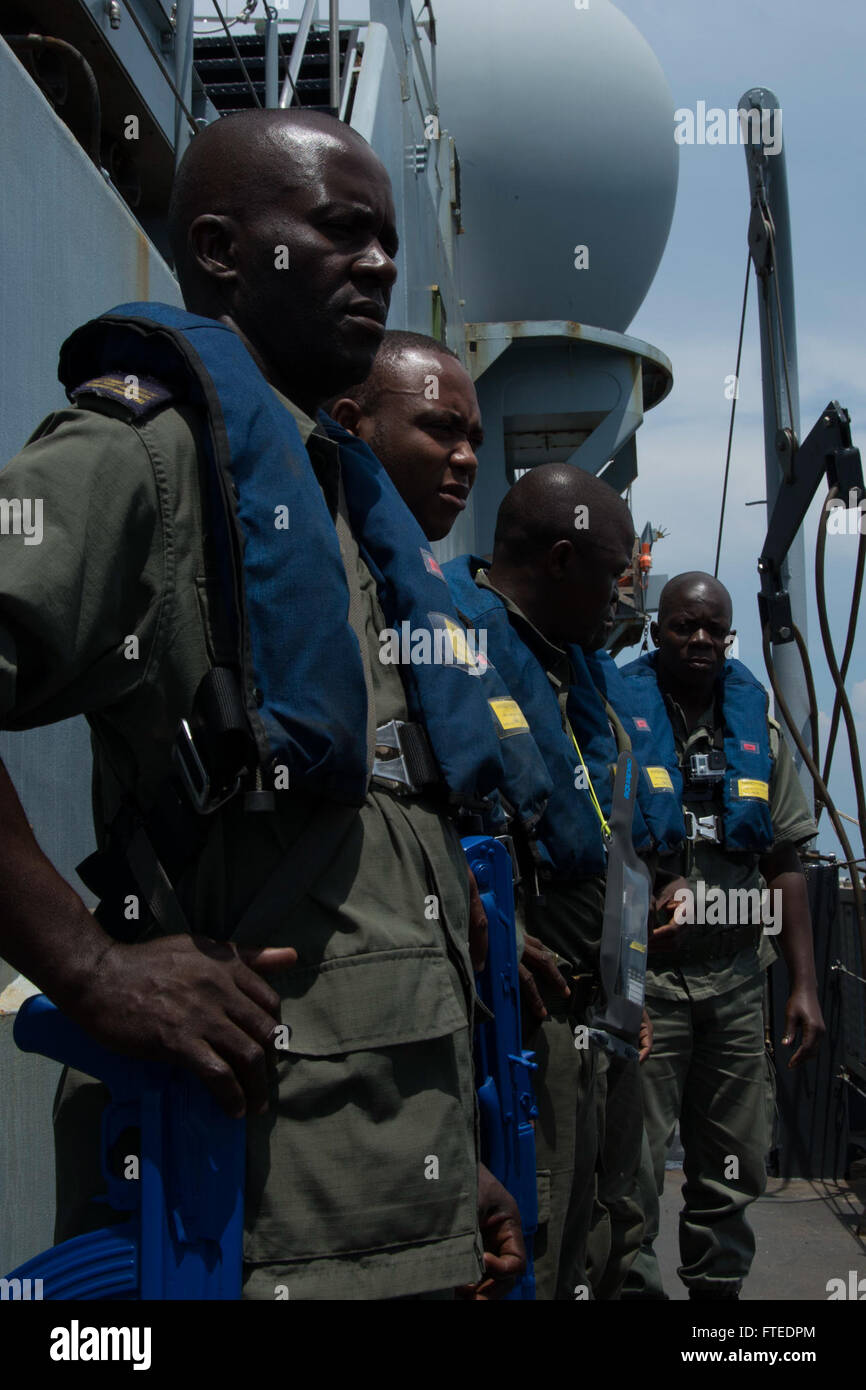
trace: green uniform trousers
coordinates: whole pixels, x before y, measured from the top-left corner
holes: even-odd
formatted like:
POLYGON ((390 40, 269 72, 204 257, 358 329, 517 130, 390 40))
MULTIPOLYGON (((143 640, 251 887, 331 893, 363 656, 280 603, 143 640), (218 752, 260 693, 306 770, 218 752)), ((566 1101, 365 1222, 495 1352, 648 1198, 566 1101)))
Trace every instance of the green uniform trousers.
POLYGON ((597 1106, 598 1151, 595 1180, 595 1199, 587 1246, 587 1272, 594 1299, 611 1300, 619 1297, 629 1270, 640 1248, 644 1230, 643 1210, 636 1194, 643 1130, 640 1063, 601 1053, 598 1059, 597 1106))
MULTIPOLYGON (((719 1297, 735 1295, 749 1271, 755 1250, 754 1235, 746 1219, 746 1208, 763 1193, 766 1181, 765 1161, 770 1139, 767 1075, 762 1006, 764 977, 762 972, 721 995, 691 1002, 651 996, 646 999, 654 1030, 653 1050, 641 1069, 646 1134, 652 1162, 655 1194, 663 1192, 666 1155, 679 1119, 684 1158, 683 1207, 679 1222, 680 1277, 688 1288, 719 1297)), ((663 1297, 662 1281, 653 1245, 658 1232, 659 1201, 652 1202, 650 1188, 643 1245, 632 1266, 625 1289, 630 1296, 663 1297)))
POLYGON ((573 1300, 578 1288, 584 1298, 590 1285, 585 1263, 587 1238, 593 1211, 597 1146, 597 1053, 590 1047, 575 1048, 574 1027, 578 1021, 565 1004, 542 991, 549 1016, 542 1024, 526 1031, 524 1045, 534 1051, 538 1070, 532 1074, 538 1112, 535 1125, 536 1159, 539 1205, 538 1228, 534 1246, 536 1294, 538 1300, 573 1300))

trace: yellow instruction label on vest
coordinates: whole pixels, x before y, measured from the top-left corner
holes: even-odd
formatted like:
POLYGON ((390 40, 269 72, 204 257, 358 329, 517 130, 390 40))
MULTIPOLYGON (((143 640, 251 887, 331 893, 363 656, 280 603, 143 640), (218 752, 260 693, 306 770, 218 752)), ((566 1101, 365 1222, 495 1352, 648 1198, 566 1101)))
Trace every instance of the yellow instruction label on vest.
POLYGON ((515 700, 507 698, 497 698, 489 700, 489 704, 497 721, 503 730, 510 732, 521 730, 528 730, 529 725, 522 711, 515 700))
POLYGON ((670 775, 665 767, 647 766, 645 770, 653 790, 665 790, 673 792, 673 784, 670 775))
POLYGON ((751 798, 769 801, 769 787, 767 782, 761 780, 740 778, 737 782, 737 795, 742 798, 751 798))

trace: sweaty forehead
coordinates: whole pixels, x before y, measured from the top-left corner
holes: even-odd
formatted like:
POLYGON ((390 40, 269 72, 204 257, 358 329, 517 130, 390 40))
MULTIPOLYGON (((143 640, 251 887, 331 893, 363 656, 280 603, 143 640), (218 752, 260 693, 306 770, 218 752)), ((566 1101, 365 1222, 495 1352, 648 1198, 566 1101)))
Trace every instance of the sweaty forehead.
POLYGON ((732 617, 730 604, 721 596, 706 592, 693 590, 687 595, 678 596, 666 604, 666 621, 685 621, 693 623, 712 622, 728 624, 732 617))
POLYGON ((274 149, 274 156, 278 161, 282 155, 288 180, 295 185, 314 187, 328 200, 337 199, 368 203, 372 200, 391 200, 391 185, 386 169, 372 149, 349 133, 345 136, 314 132, 314 139, 308 139, 306 131, 301 139, 294 135, 290 143, 274 149))
POLYGON ((476 414, 478 410, 477 398, 471 378, 460 362, 448 354, 420 347, 407 349, 396 361, 387 363, 384 368, 381 389, 383 394, 414 396, 420 395, 424 401, 432 406, 448 404, 469 414, 476 414), (437 383, 438 395, 432 398, 426 395, 430 377, 434 377, 437 383))

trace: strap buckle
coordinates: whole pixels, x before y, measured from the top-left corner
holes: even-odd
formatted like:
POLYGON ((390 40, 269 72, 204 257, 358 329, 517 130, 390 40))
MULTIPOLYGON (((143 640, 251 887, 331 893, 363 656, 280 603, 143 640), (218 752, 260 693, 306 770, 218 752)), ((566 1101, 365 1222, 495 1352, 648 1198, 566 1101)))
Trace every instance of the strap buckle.
POLYGON ((210 815, 233 798, 240 789, 242 778, 238 774, 231 789, 217 794, 212 789, 210 776, 197 750, 188 720, 181 718, 172 751, 172 760, 177 770, 185 791, 196 811, 202 815, 210 815))
POLYGON ((683 813, 685 825, 686 839, 691 842, 723 843, 723 829, 720 815, 712 814, 700 817, 695 816, 692 812, 684 809, 683 813))
POLYGON ((388 789, 403 795, 420 793, 425 786, 440 779, 423 727, 400 720, 392 720, 377 728, 375 754, 372 771, 373 778, 386 785, 388 789))
POLYGON ((492 837, 498 842, 502 844, 508 852, 511 860, 512 870, 512 882, 515 890, 522 881, 516 852, 513 837, 509 834, 503 834, 492 837))

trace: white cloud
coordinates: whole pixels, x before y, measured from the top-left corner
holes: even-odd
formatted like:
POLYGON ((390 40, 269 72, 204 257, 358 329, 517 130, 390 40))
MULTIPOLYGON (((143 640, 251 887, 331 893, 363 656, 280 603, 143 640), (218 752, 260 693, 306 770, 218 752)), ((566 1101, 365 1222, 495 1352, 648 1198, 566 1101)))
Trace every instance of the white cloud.
POLYGON ((853 684, 850 691, 849 697, 852 708, 855 714, 859 718, 866 718, 866 679, 853 684))

